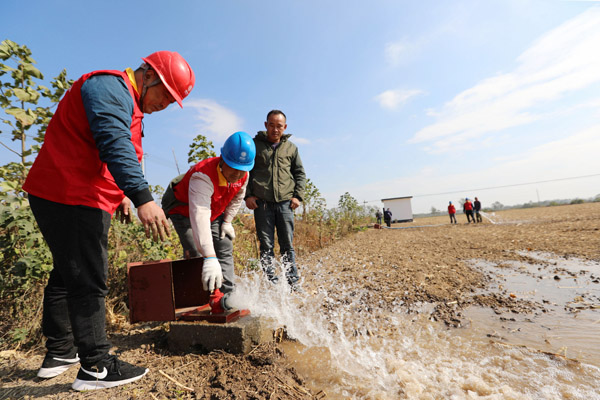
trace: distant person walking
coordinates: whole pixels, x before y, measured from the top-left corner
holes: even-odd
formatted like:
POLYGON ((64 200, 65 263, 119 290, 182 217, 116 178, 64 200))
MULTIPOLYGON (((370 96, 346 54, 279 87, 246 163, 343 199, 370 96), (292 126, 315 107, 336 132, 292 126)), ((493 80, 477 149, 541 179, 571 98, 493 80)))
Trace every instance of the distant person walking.
POLYGON ((377 224, 381 225, 382 221, 382 213, 379 209, 376 213, 377 224))
POLYGON ((473 206, 475 215, 475 218, 477 223, 481 223, 482 221, 482 217, 480 213, 481 209, 481 202, 477 199, 479 198, 475 197, 474 200, 473 206))
POLYGON ((384 211, 384 220, 387 226, 387 227, 391 227, 392 213, 388 207, 387 210, 384 211))
POLYGON ((453 205, 451 201, 449 203, 448 209, 448 213, 450 217, 450 221, 451 225, 452 223, 456 224, 457 223, 455 213, 456 215, 456 210, 454 205, 453 205))
POLYGON ((465 200, 465 202, 463 205, 463 211, 467 217, 468 221, 468 223, 471 223, 471 221, 475 222, 473 215, 473 205, 471 202, 467 197, 465 200))

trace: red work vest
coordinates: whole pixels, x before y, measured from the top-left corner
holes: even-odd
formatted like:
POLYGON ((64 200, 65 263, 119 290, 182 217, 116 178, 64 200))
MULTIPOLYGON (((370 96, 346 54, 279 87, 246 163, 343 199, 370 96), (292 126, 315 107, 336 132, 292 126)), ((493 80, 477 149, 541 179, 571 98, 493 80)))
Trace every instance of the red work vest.
POLYGON ((179 214, 189 217, 189 182, 192 175, 197 172, 201 172, 209 177, 213 185, 214 191, 211 200, 211 222, 221 215, 237 193, 241 190, 248 177, 248 172, 242 178, 236 182, 222 186, 219 185, 219 172, 218 172, 220 157, 213 157, 202 161, 198 163, 189 170, 181 181, 173 189, 175 197, 178 201, 186 204, 175 207, 169 211, 169 214, 179 214))
POLYGON ((60 102, 56 111, 47 128, 43 145, 29 173, 23 189, 32 195, 55 202, 70 205, 82 205, 101 209, 112 214, 116 209, 124 197, 123 192, 119 189, 107 167, 101 160, 89 124, 81 97, 81 88, 84 82, 93 75, 108 74, 123 77, 133 99, 134 107, 131 128, 131 139, 140 163, 143 155, 142 144, 142 122, 143 114, 138 105, 139 96, 133 87, 126 72, 108 70, 92 72, 84 75, 74 83, 60 102))
POLYGON ((472 204, 470 201, 466 201, 464 204, 464 207, 465 211, 469 211, 473 209, 472 204))
POLYGON ((455 206, 453 205, 449 205, 448 208, 448 213, 450 214, 454 214, 456 213, 455 206))

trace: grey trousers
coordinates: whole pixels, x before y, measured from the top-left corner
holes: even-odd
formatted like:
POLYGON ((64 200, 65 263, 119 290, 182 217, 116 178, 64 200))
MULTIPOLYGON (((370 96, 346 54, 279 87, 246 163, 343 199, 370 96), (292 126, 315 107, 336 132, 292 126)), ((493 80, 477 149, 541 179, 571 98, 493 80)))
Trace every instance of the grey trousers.
MULTIPOLYGON (((226 235, 224 239, 219 239, 221 225, 223 221, 223 214, 211 222, 211 230, 215 252, 223 273, 223 283, 220 289, 224 294, 232 292, 234 288, 234 283, 235 275, 233 257, 233 244, 230 238, 226 235)), ((184 257, 188 253, 190 257, 200 257, 201 255, 197 249, 194 240, 190 219, 185 216, 177 214, 172 214, 168 216, 172 221, 175 229, 178 235, 184 251, 184 257)))

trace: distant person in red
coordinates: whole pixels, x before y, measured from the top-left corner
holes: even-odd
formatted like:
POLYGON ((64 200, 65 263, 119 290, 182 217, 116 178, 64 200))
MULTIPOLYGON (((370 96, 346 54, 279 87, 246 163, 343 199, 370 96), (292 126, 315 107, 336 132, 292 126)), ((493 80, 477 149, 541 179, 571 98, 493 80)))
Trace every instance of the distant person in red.
POLYGON ((475 220, 473 216, 473 205, 470 200, 467 197, 464 204, 463 205, 463 211, 466 215, 468 220, 468 223, 471 223, 471 221, 475 224, 475 220))
POLYGON ((482 222, 481 209, 481 204, 477 197, 476 198, 475 196, 473 205, 474 207, 475 218, 477 223, 481 223, 482 222))
POLYGON ((456 224, 457 223, 455 215, 456 214, 456 210, 454 205, 453 205, 451 201, 449 203, 448 209, 448 213, 450 217, 450 221, 451 225, 452 223, 456 224))

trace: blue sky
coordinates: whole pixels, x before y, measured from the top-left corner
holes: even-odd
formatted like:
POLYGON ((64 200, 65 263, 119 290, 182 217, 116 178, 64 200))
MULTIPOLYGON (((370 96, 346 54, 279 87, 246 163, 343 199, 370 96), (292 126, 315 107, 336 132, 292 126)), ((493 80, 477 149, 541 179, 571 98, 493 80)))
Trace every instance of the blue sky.
MULTIPOLYGON (((477 0, 454 1, 224 1, 113 1, 37 0, 28 2, 4 2, 3 7, 2 37, 28 46, 47 80, 65 68, 72 80, 91 70, 137 68, 141 57, 158 50, 176 50, 186 58, 196 73, 196 86, 180 110, 176 105, 145 118, 146 173, 150 184, 164 186, 177 174, 174 153, 182 173, 187 167, 188 145, 198 133, 213 141, 217 152, 228 135, 240 129, 252 134, 262 129, 267 111, 278 108, 288 115, 288 132, 298 146, 307 173, 332 208, 346 191, 362 203, 379 206, 382 198, 413 196, 413 212, 427 212, 433 207, 444 210, 449 200, 478 196, 485 207, 498 200, 505 205, 558 198, 590 197, 600 194, 600 24, 600 2, 590 1, 477 0)), ((8 151, 0 148, 0 164, 16 160, 8 151)), ((2 133, 0 141, 8 143, 7 133, 2 133)))

